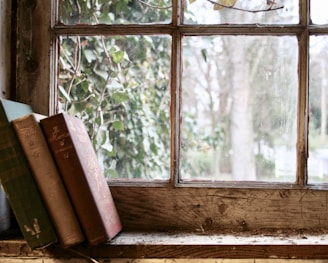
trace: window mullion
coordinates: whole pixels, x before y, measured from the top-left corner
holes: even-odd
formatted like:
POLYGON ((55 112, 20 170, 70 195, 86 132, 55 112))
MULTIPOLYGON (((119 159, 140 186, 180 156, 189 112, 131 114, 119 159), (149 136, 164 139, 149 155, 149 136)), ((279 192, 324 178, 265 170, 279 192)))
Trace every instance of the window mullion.
POLYGON ((297 184, 301 186, 306 185, 307 181, 307 170, 308 148, 308 113, 309 79, 309 27, 309 0, 300 0, 300 23, 304 28, 303 32, 299 36, 299 90, 298 113, 298 131, 297 154, 297 184))
POLYGON ((172 0, 172 23, 173 27, 172 38, 171 63, 171 128, 171 183, 177 184, 179 180, 178 178, 179 172, 179 159, 180 132, 180 126, 179 122, 180 116, 180 89, 182 69, 181 63, 182 59, 181 58, 182 51, 181 44, 181 32, 180 28, 181 20, 181 5, 180 0, 172 0))
POLYGON ((306 27, 307 26, 309 25, 310 16, 309 13, 310 4, 310 0, 299 0, 300 24, 306 27))

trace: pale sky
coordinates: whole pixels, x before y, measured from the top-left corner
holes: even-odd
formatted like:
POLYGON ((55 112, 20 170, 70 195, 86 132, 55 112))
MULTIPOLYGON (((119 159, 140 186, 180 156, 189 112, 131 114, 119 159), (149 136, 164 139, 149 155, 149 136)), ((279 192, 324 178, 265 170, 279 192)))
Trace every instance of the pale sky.
MULTIPOLYGON (((206 1, 202 0, 198 0, 194 3, 189 5, 189 10, 196 14, 197 14, 197 19, 199 23, 206 21, 209 23, 216 21, 218 13, 218 11, 213 11, 213 5, 206 1), (205 8, 206 12, 198 12, 204 9, 205 8)), ((325 11, 328 10, 328 0, 311 0, 311 15, 313 23, 320 24, 324 24, 328 23, 328 13, 325 11)), ((278 10, 279 14, 286 15, 287 20, 291 15, 296 19, 292 20, 294 21, 286 20, 281 23, 297 23, 298 21, 297 17, 298 11, 298 4, 299 0, 274 0, 279 4, 285 5, 283 10, 278 10)), ((245 5, 242 7, 251 9, 262 8, 266 8, 266 0, 255 0, 257 1, 247 2, 246 7, 245 5), (248 5, 248 3, 256 4, 254 6, 248 5)), ((260 23, 265 21, 259 20, 259 13, 256 20, 252 21, 252 17, 255 17, 254 14, 246 14, 249 15, 250 20, 246 19, 249 23, 256 22, 260 23)), ((245 4, 245 2, 241 2, 237 0, 236 6, 240 7, 242 3, 245 4)), ((233 22, 239 22, 237 21, 230 21, 233 22)), ((265 12, 262 14, 266 15, 265 12)))
POLYGON ((328 16, 326 11, 328 7, 328 1, 324 0, 311 0, 311 12, 312 22, 315 23, 320 24, 324 24, 328 23, 328 16))

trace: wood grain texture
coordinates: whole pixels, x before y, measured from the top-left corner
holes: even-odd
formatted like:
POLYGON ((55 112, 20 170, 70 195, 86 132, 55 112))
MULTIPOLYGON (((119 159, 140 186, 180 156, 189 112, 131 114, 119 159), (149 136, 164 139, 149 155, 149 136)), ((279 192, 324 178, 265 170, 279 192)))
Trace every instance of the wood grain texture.
POLYGON ((281 189, 277 190, 263 189, 215 189, 193 188, 165 188, 155 187, 151 188, 139 187, 129 187, 111 186, 111 191, 125 229, 137 231, 147 230, 152 231, 189 231, 204 232, 219 231, 230 229, 236 231, 255 231, 263 229, 304 229, 321 231, 328 228, 328 199, 326 191, 303 189, 281 189))
MULTIPOLYGON (((107 262, 114 263, 327 263, 327 261, 319 260, 310 260, 288 259, 110 259, 110 261, 105 259, 101 259, 97 261, 100 263, 109 263, 107 262)), ((29 259, 23 258, 19 259, 15 258, 0 258, 1 263, 89 263, 91 260, 76 258, 69 259, 55 258, 51 258, 29 259)))
POLYGON ((178 234, 174 235, 166 233, 167 237, 163 235, 147 233, 123 233, 123 235, 117 237, 113 242, 94 247, 89 247, 86 245, 79 245, 73 249, 67 250, 58 246, 54 246, 38 250, 32 250, 26 245, 25 241, 0 241, 0 258, 3 256, 9 257, 58 258, 89 258, 106 260, 119 259, 199 259, 249 259, 278 260, 279 263, 281 259, 319 259, 323 260, 328 258, 328 243, 327 235, 323 237, 324 241, 320 244, 315 244, 316 238, 309 237, 301 242, 301 238, 289 237, 269 237, 271 238, 263 237, 239 237, 236 243, 230 243, 235 239, 222 235, 212 236, 212 242, 206 242, 200 235, 186 234, 178 234), (263 239, 267 241, 262 242, 263 239))
POLYGON ((35 112, 48 115, 50 104, 54 108, 55 102, 54 79, 56 76, 56 68, 51 66, 51 62, 56 51, 56 46, 51 44, 54 43, 53 36, 51 33, 51 26, 53 22, 52 14, 55 9, 53 5, 55 1, 48 0, 46 1, 35 1, 35 7, 31 7, 33 1, 19 1, 17 11, 17 52, 16 56, 17 60, 16 73, 16 91, 14 95, 16 100, 22 102, 26 103, 32 106, 35 112))

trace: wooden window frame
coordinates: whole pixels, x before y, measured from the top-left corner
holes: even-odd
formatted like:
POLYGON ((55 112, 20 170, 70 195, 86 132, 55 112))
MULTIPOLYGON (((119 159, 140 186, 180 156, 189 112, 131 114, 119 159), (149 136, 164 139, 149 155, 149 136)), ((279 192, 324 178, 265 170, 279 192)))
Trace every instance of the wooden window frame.
MULTIPOLYGON (((308 26, 309 0, 300 0, 300 24, 296 25, 273 26, 241 25, 223 25, 219 27, 210 25, 201 25, 196 28, 189 25, 179 25, 178 18, 173 19, 172 24, 151 26, 133 25, 114 25, 109 28, 103 25, 91 26, 72 26, 56 25, 56 0, 37 1, 27 0, 17 2, 16 88, 13 92, 15 99, 32 105, 35 111, 44 114, 51 114, 55 113, 56 81, 56 55, 58 50, 57 35, 78 35, 97 34, 118 35, 124 27, 125 34, 152 34, 156 33, 171 34, 173 39, 172 58, 176 57, 181 51, 180 35, 190 35, 199 34, 200 28, 203 35, 213 34, 228 35, 246 34, 251 35, 282 35, 291 34, 297 36, 300 44, 299 69, 298 141, 297 148, 297 184, 259 183, 223 183, 219 185, 201 184, 202 185, 179 184, 172 174, 170 182, 164 183, 147 182, 139 183, 110 183, 110 187, 126 231, 182 231, 200 233, 224 232, 229 231, 234 233, 245 232, 255 233, 284 229, 321 231, 328 228, 328 188, 324 185, 306 185, 307 133, 308 103, 307 98, 308 94, 309 34, 328 34, 328 27, 308 26)), ((178 95, 181 63, 178 59, 172 59, 172 69, 171 78, 177 80, 172 82, 172 97, 172 112, 179 111, 178 95)), ((179 140, 178 136, 172 136, 172 148, 176 149, 179 140)), ((173 13, 179 13, 178 0, 173 0, 173 13)), ((173 124, 172 134, 177 135, 178 119, 173 124)), ((178 154, 175 149, 171 163, 174 167, 178 154)))

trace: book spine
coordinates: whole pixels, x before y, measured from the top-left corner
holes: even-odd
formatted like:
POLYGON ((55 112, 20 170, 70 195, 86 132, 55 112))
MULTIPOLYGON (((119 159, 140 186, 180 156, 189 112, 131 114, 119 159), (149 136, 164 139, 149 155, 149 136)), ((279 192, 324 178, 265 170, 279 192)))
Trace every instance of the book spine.
POLYGON ((93 197, 87 182, 85 175, 71 139, 71 137, 64 120, 60 115, 55 115, 40 121, 41 125, 46 137, 63 180, 79 219, 85 235, 90 245, 96 245, 107 241, 108 237, 105 230, 93 197))
POLYGON ((37 248, 44 247, 57 242, 57 237, 45 207, 43 203, 32 174, 21 148, 12 126, 6 116, 2 105, 1 103, 0 116, 0 180, 21 231, 28 244, 32 249, 37 248))
POLYGON ((33 114, 20 118, 13 121, 13 125, 26 157, 28 161, 44 202, 54 225, 60 242, 62 246, 67 247, 83 242, 84 238, 76 216, 57 169, 48 146, 38 122, 33 114))
POLYGON ((90 189, 96 204, 98 211, 100 211, 100 216, 106 231, 108 237, 111 239, 121 231, 122 227, 108 184, 98 160, 98 158, 84 124, 81 120, 73 116, 67 115, 63 115, 66 121, 66 124, 71 135, 71 139, 77 154, 79 160, 84 160, 80 162, 90 189))

